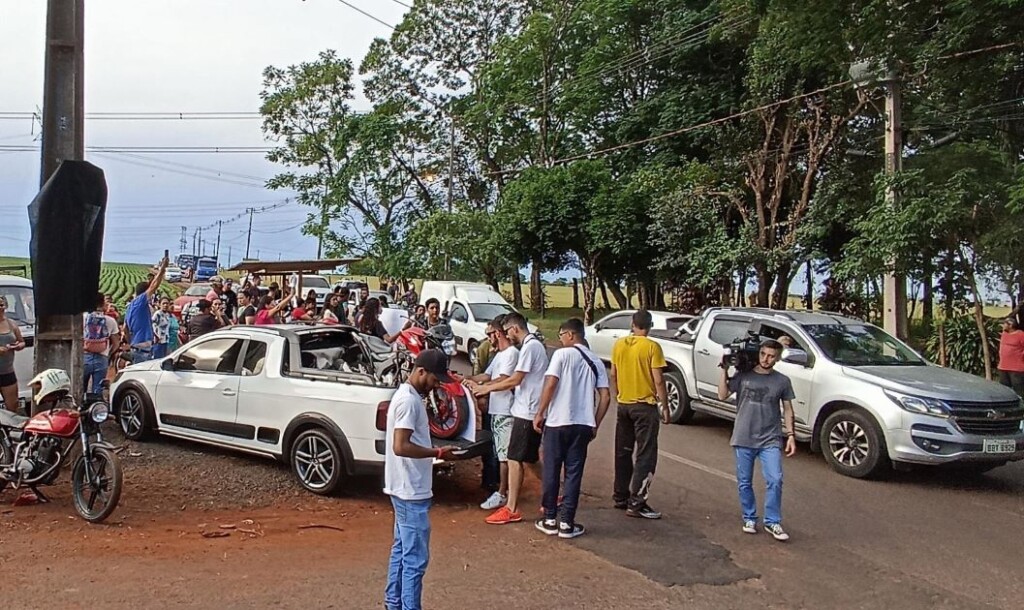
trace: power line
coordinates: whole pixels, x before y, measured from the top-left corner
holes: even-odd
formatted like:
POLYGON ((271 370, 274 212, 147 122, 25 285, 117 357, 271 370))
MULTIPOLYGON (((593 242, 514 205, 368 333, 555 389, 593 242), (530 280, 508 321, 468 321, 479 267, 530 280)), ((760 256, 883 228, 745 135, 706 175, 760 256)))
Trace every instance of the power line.
POLYGON ((348 7, 377 22, 393 30, 396 29, 395 27, 372 14, 350 3, 345 0, 338 0, 339 2, 348 7))
POLYGON ((112 154, 98 153, 91 153, 93 155, 121 163, 182 175, 218 182, 253 188, 266 189, 265 184, 247 180, 241 180, 226 178, 170 167, 163 166, 158 164, 118 157, 112 154))
POLYGON ((408 4, 405 3, 400 0, 392 0, 393 2, 407 8, 412 9, 413 7, 412 5, 408 4))
MULTIPOLYGON (((179 154, 264 154, 270 152, 274 148, 247 146, 93 146, 85 148, 87 152, 122 153, 179 154)), ((40 147, 29 145, 0 145, 0 151, 21 152, 38 151, 40 147)))

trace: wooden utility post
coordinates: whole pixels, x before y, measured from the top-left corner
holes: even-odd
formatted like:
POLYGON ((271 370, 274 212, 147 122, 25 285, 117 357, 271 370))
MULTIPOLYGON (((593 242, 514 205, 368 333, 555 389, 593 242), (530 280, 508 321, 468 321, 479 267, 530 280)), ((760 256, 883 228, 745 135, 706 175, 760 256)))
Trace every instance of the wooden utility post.
MULTIPOLYGON (((84 160, 84 0, 48 0, 46 34, 44 93, 42 117, 42 149, 40 187, 45 184, 63 160, 84 160)), ((36 373, 51 368, 65 369, 72 380, 74 395, 81 395, 83 379, 83 320, 81 315, 49 315, 38 318, 35 337, 34 368, 36 373)))
MULTIPOLYGON (((886 174, 891 177, 902 170, 901 81, 896 71, 891 70, 886 75, 885 89, 886 87, 885 167, 886 174)), ((907 300, 905 275, 898 269, 899 261, 893 261, 894 272, 885 274, 883 290, 884 329, 902 340, 907 339, 907 300)), ((886 199, 889 205, 895 207, 899 205, 899 192, 890 184, 886 192, 886 199)))

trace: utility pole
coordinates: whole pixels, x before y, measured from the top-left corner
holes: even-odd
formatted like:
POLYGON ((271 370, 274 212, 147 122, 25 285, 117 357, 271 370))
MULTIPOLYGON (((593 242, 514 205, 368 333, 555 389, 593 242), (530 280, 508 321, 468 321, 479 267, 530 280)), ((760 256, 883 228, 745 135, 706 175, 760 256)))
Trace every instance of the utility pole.
POLYGON ((199 251, 198 256, 204 256, 205 252, 202 235, 202 227, 200 227, 198 231, 199 236, 198 240, 199 244, 199 251))
POLYGON ((197 243, 197 239, 198 229, 193 232, 192 241, 192 256, 198 256, 197 243))
POLYGON ((230 263, 232 258, 232 246, 229 245, 228 253, 227 258, 227 263, 226 267, 231 267, 230 263))
POLYGON ((187 226, 181 226, 181 233, 179 241, 179 252, 184 253, 187 246, 187 226))
MULTIPOLYGON (((42 117, 42 151, 40 185, 44 185, 63 160, 84 160, 84 0, 48 0, 47 11, 45 58, 44 97, 42 117)), ((36 373, 51 368, 66 369, 72 381, 74 396, 81 396, 83 375, 83 319, 80 314, 70 315, 40 316, 35 332, 34 368, 36 373)))
MULTIPOLYGON (((902 170, 901 82, 899 75, 895 70, 888 70, 885 82, 886 95, 885 104, 885 172, 890 178, 902 170)), ((902 340, 907 338, 907 300, 905 275, 898 269, 899 261, 893 260, 893 272, 885 274, 883 284, 883 324, 886 331, 902 340)), ((892 207, 899 207, 899 194, 891 184, 886 191, 886 201, 892 207)))
POLYGON ((214 256, 219 260, 219 250, 221 238, 222 221, 218 219, 217 224, 218 228, 217 237, 214 256))
POLYGON ((245 258, 248 259, 249 258, 251 238, 252 228, 252 222, 253 218, 254 208, 250 208, 247 210, 249 213, 249 221, 247 237, 246 250, 245 258))

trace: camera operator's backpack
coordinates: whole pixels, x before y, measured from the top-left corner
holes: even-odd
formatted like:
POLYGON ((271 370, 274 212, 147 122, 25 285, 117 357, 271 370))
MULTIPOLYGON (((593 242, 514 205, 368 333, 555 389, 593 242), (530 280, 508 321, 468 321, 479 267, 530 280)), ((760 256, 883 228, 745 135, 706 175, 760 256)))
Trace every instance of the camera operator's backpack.
POLYGON ((110 333, 107 326, 105 315, 92 312, 89 315, 85 323, 84 334, 84 351, 88 353, 101 354, 106 351, 109 346, 109 341, 110 333))

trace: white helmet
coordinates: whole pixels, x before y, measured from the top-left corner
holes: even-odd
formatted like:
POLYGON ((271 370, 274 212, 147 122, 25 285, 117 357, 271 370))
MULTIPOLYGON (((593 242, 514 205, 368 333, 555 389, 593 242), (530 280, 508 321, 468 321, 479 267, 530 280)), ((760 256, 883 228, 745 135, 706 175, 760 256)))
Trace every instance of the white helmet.
POLYGON ((29 384, 35 391, 34 400, 38 405, 45 399, 52 394, 59 391, 71 392, 71 381, 66 371, 59 369, 49 369, 42 372, 32 379, 29 384))

